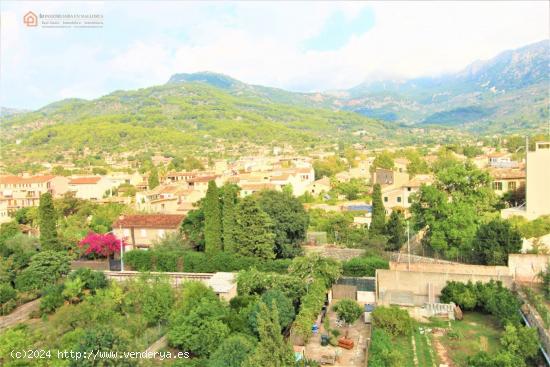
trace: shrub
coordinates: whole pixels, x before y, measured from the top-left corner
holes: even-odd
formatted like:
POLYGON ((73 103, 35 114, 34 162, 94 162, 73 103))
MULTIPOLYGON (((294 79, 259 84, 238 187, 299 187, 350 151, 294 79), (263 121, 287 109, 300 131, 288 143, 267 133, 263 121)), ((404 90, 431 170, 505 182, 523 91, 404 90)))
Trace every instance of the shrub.
POLYGON ((41 315, 53 313, 56 309, 63 305, 65 298, 64 300, 63 292, 64 288, 63 283, 59 285, 51 285, 47 287, 43 290, 41 299, 40 300, 40 311, 41 315))
POLYGON ((259 302, 264 302, 270 311, 273 310, 274 305, 276 307, 279 313, 279 318, 280 326, 283 330, 290 325, 290 323, 294 320, 295 314, 294 308, 291 300, 278 290, 269 290, 262 295, 260 301, 255 304, 253 311, 249 314, 248 319, 251 328, 256 332, 258 327, 257 322, 257 316, 259 312, 259 302))
POLYGON ((307 293, 301 300, 300 310, 295 320, 293 328, 297 335, 303 338, 307 342, 312 333, 312 325, 318 314, 320 313, 326 299, 326 286, 324 280, 320 279, 316 279, 313 283, 309 285, 307 293))
POLYGON ((79 277, 83 282, 83 287, 90 290, 94 293, 99 289, 106 288, 108 283, 105 275, 103 272, 97 271, 87 268, 80 268, 72 272, 68 276, 69 280, 73 280, 79 277))
POLYGON ((343 276, 360 277, 371 277, 375 276, 376 269, 388 269, 389 265, 388 261, 376 256, 369 257, 359 257, 351 259, 343 263, 343 276))
POLYGON ((15 299, 17 294, 15 290, 10 286, 12 285, 7 284, 3 283, 5 284, 0 284, 0 304, 3 304, 11 300, 15 299))
POLYGON ((348 324, 352 324, 360 317, 363 312, 362 307, 353 300, 349 299, 342 299, 333 306, 333 310, 337 313, 339 319, 344 320, 348 324))
POLYGON ((404 359, 402 354, 394 346, 390 334, 383 330, 379 329, 373 329, 370 348, 369 346, 369 356, 368 365, 371 367, 399 367, 404 365, 404 359))
POLYGON ((39 289, 54 283, 60 278, 68 273, 70 269, 69 266, 70 261, 68 256, 63 253, 52 251, 43 251, 33 256, 28 267, 22 270, 22 272, 16 277, 16 288, 23 291, 39 289))
POLYGON ((382 329, 391 335, 395 336, 400 335, 410 335, 412 330, 413 322, 407 311, 394 306, 389 307, 377 307, 372 313, 373 326, 382 329))

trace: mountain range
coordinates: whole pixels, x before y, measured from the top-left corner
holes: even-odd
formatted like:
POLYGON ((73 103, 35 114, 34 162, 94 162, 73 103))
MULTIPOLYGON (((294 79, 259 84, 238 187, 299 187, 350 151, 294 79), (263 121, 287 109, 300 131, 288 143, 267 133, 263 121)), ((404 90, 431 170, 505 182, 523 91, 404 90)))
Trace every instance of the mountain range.
POLYGON ((102 152, 119 152, 127 150, 160 149, 176 151, 215 147, 224 142, 234 143, 248 141, 263 145, 285 143, 302 146, 333 143, 341 139, 368 141, 377 144, 415 139, 421 141, 431 136, 410 136, 413 128, 418 135, 428 127, 433 131, 452 129, 457 134, 467 131, 478 134, 507 134, 517 132, 537 133, 546 130, 549 119, 549 82, 550 42, 546 40, 514 50, 504 52, 492 59, 473 63, 458 73, 404 80, 367 81, 347 90, 312 93, 298 93, 270 87, 248 84, 222 74, 208 72, 175 74, 163 85, 128 91, 117 91, 94 100, 69 99, 56 102, 35 111, 17 111, 3 108, 0 112, 2 133, 2 159, 45 158, 61 150, 78 152, 87 147, 102 152))

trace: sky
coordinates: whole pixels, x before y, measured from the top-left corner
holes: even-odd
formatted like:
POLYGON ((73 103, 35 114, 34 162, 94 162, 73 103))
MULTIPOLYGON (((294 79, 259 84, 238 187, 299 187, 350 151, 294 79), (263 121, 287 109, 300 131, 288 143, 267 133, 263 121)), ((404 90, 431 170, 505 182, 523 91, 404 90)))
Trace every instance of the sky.
POLYGON ((136 89, 165 83, 173 73, 205 71, 219 72, 246 82, 305 92, 350 88, 366 80, 401 79, 459 71, 473 61, 488 59, 507 49, 512 49, 549 38, 549 9, 547 1, 425 2, 273 2, 85 1, 4 1, 0 2, 0 106, 15 108, 36 109, 55 101, 67 98, 93 99, 119 89, 136 89), (103 13, 104 26, 100 29, 50 29, 24 26, 23 17, 29 10, 37 13, 103 13))

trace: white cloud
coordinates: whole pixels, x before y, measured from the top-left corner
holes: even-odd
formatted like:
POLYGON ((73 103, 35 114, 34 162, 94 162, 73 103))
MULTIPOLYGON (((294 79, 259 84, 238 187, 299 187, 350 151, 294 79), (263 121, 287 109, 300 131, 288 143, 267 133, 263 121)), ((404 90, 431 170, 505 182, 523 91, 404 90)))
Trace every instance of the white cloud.
POLYGON ((393 76, 410 77, 459 70, 474 60, 491 58, 503 50, 519 47, 548 37, 549 10, 546 2, 247 2, 226 3, 146 2, 85 3, 78 2, 22 2, 2 11, 2 52, 0 56, 3 90, 0 103, 10 105, 39 105, 75 93, 74 97, 90 98, 116 89, 141 87, 164 83, 172 73, 208 70, 224 73, 247 82, 304 91, 346 88, 358 84, 366 78, 393 76), (46 6, 51 12, 68 6, 104 12, 106 25, 104 31, 97 31, 97 38, 80 39, 68 31, 29 34, 19 21, 19 16, 25 9, 46 6), (375 15, 374 28, 359 36, 354 36, 338 50, 326 51, 303 50, 304 41, 320 33, 326 21, 338 10, 351 20, 365 7, 371 7, 375 15), (36 55, 32 47, 49 43, 64 43, 64 51, 36 55), (30 92, 46 85, 49 89, 41 97, 30 92))

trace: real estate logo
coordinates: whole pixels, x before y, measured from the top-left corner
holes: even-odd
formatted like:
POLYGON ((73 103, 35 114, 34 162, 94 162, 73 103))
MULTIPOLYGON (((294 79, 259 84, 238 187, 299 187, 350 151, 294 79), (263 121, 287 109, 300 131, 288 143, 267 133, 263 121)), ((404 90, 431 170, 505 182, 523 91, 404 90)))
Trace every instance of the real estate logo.
POLYGON ((24 15, 23 20, 24 24, 28 27, 36 27, 38 24, 38 18, 36 14, 31 11, 29 11, 24 15))

